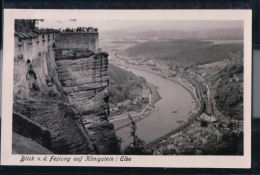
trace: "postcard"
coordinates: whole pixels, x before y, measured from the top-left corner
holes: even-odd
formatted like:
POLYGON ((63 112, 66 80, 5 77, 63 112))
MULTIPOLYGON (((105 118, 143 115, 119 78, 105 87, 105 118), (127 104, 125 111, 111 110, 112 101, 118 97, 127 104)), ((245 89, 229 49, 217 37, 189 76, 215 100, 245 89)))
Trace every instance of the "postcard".
POLYGON ((46 166, 84 166, 117 167, 167 167, 190 168, 251 168, 251 132, 252 40, 252 17, 251 10, 64 10, 4 9, 3 68, 1 146, 1 165, 46 166))

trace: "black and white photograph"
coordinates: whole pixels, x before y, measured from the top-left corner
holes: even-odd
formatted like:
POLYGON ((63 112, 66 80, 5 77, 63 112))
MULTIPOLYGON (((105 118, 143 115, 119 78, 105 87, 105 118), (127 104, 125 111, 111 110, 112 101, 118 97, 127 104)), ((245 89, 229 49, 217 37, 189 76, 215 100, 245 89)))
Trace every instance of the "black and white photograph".
MULTIPOLYGON (((155 159, 162 156, 174 158, 182 156, 195 157, 218 156, 218 161, 222 157, 242 157, 249 154, 244 151, 251 148, 247 143, 250 130, 246 131, 245 122, 249 128, 252 107, 244 105, 251 103, 251 87, 244 84, 251 81, 251 67, 247 67, 251 62, 249 55, 250 49, 245 49, 246 33, 245 18, 199 18, 194 19, 186 17, 182 19, 168 18, 147 18, 149 11, 144 12, 147 17, 136 19, 115 11, 113 15, 121 18, 110 18, 106 19, 106 13, 97 19, 91 18, 91 14, 79 18, 73 15, 48 17, 36 15, 22 18, 16 17, 11 21, 13 26, 12 33, 12 62, 12 73, 9 77, 11 105, 12 115, 8 116, 11 121, 9 130, 11 139, 11 155, 50 155, 48 163, 58 161, 67 161, 61 156, 72 155, 117 155, 120 161, 127 161, 133 156, 147 156, 155 159), (250 96, 246 97, 245 90, 250 96)), ((25 163, 34 157, 22 156, 19 162, 25 163)), ((89 161, 97 157, 88 157, 89 161)))

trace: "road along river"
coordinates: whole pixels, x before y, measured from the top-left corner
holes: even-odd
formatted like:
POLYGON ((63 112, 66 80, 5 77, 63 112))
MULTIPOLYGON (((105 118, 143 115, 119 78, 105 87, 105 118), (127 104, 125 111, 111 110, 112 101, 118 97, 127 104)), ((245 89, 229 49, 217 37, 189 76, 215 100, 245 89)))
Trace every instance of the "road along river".
MULTIPOLYGON (((190 112, 195 109, 195 104, 191 95, 189 92, 177 83, 164 78, 158 75, 138 69, 130 68, 130 71, 136 74, 136 75, 144 77, 148 82, 152 83, 158 87, 158 91, 162 99, 155 104, 156 111, 155 111, 147 117, 140 121, 136 123, 137 127, 137 133, 138 137, 145 141, 147 143, 152 141, 158 138, 179 126, 178 121, 187 121, 188 117, 190 116, 190 112)), ((121 146, 124 147, 130 144, 130 127, 126 127, 116 131, 117 136, 119 136, 122 140, 121 146)))

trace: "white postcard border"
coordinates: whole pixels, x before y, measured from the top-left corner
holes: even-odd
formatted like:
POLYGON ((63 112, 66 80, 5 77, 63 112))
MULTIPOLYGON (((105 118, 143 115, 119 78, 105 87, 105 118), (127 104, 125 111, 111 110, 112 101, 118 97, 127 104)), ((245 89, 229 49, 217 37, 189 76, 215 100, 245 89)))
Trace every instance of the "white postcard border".
MULTIPOLYGON (((251 111, 252 67, 252 11, 250 10, 43 10, 21 9, 4 9, 4 35, 3 46, 2 101, 1 152, 1 165, 23 165, 30 166, 34 165, 43 166, 76 166, 129 167, 165 167, 194 168, 251 168, 251 111), (13 97, 13 74, 14 34, 14 19, 69 19, 73 18, 91 20, 95 19, 112 20, 118 19, 145 20, 244 20, 244 156, 166 156, 127 156, 130 160, 120 161, 123 155, 93 155, 96 160, 100 158, 109 157, 113 158, 113 161, 86 161, 86 155, 56 155, 54 156, 63 158, 70 157, 71 161, 67 162, 63 161, 51 162, 43 160, 46 155, 34 155, 34 161, 21 161, 22 155, 16 155, 12 154, 12 119, 13 97), (73 161, 74 158, 78 158, 77 161, 73 161), (81 156, 83 161, 79 162, 81 156)), ((52 155, 47 155, 48 159, 52 155)))

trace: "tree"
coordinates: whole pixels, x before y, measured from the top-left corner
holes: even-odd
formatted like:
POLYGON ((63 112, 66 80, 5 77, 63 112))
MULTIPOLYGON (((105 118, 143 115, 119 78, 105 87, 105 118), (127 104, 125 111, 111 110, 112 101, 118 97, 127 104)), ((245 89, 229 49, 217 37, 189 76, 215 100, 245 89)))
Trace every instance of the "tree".
POLYGON ((130 120, 131 124, 130 138, 131 136, 132 138, 132 144, 133 148, 136 148, 137 144, 136 146, 136 136, 137 138, 136 133, 136 124, 134 120, 132 118, 130 114, 128 116, 130 120))
POLYGON ((139 138, 138 137, 136 134, 136 124, 134 120, 133 119, 129 113, 129 117, 131 126, 130 137, 132 137, 132 143, 125 148, 123 152, 124 154, 133 155, 145 155, 152 154, 152 152, 151 151, 147 151, 145 144, 145 142, 139 138))
POLYGON ((202 127, 207 127, 208 126, 208 122, 204 120, 202 120, 200 124, 201 128, 201 133, 202 131, 202 127))

